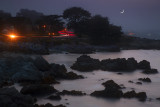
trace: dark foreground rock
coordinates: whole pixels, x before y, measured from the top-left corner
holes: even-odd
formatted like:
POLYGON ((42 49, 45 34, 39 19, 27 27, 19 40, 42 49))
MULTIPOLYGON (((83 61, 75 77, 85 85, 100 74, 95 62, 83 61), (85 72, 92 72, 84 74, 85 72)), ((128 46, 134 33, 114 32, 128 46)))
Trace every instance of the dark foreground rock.
POLYGON ((53 106, 52 104, 48 103, 44 105, 41 105, 35 104, 34 107, 65 107, 67 106, 61 105, 53 106))
POLYGON ((51 66, 50 70, 46 72, 45 73, 46 76, 52 76, 58 79, 66 79, 71 80, 78 79, 82 79, 85 78, 81 75, 77 75, 76 73, 72 72, 67 72, 67 70, 65 66, 63 65, 56 64, 52 63, 51 66))
POLYGON ((23 94, 27 95, 38 96, 43 96, 51 94, 57 92, 57 90, 53 87, 49 85, 42 84, 38 84, 36 85, 32 85, 24 86, 21 90, 20 92, 23 94))
POLYGON ((81 91, 76 91, 74 90, 70 91, 64 90, 58 94, 63 95, 68 95, 81 96, 86 95, 86 93, 84 93, 81 91))
POLYGON ((158 70, 156 69, 147 69, 142 72, 145 74, 154 74, 158 73, 158 70))
POLYGON ((61 100, 61 96, 59 95, 52 95, 50 96, 46 99, 55 100, 61 100))
POLYGON ((148 78, 139 78, 138 80, 145 82, 151 82, 151 79, 147 77, 148 78))
POLYGON ((110 98, 121 98, 123 96, 123 92, 119 89, 122 88, 112 80, 110 80, 102 84, 105 86, 105 89, 101 91, 94 91, 92 94, 91 92, 91 96, 101 97, 110 98))
POLYGON ((30 96, 26 95, 24 95, 20 93, 14 88, 1 88, 0 91, 0 106, 3 107, 34 107, 33 104, 35 103, 35 99, 30 96))
POLYGON ((98 59, 94 59, 89 56, 85 55, 80 56, 78 59, 77 57, 77 61, 71 66, 72 69, 80 71, 91 71, 96 70, 100 68, 100 61, 98 59))
POLYGON ((34 61, 34 65, 39 69, 37 70, 44 71, 48 71, 50 69, 50 65, 43 57, 39 56, 37 57, 36 57, 34 61))

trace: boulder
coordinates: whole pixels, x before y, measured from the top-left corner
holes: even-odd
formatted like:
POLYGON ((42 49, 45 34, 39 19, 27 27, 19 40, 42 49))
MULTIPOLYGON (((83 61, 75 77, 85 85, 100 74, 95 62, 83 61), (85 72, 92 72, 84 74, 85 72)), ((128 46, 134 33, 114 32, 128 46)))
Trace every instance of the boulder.
POLYGON ((145 74, 154 74, 158 73, 158 70, 156 69, 146 69, 142 72, 145 74))
POLYGON ((151 79, 147 77, 148 78, 139 78, 138 80, 145 82, 151 82, 151 79))
POLYGON ((116 89, 121 89, 121 87, 116 83, 112 80, 109 80, 101 84, 105 86, 104 87, 108 89, 113 89, 111 88, 116 89))
POLYGON ((53 87, 49 85, 43 84, 33 84, 35 85, 31 85, 25 86, 23 87, 20 92, 23 94, 27 95, 38 96, 43 96, 51 94, 57 92, 57 90, 53 87))
POLYGON ((41 56, 37 57, 34 61, 34 65, 39 69, 37 70, 44 71, 48 71, 50 68, 50 64, 41 56))
POLYGON ((64 90, 58 94, 63 95, 68 95, 81 96, 85 95, 87 94, 80 91, 71 90, 71 91, 64 90))
POLYGON ((150 62, 149 62, 145 60, 141 61, 138 63, 138 68, 141 69, 151 69, 150 62))
POLYGON ((136 92, 134 91, 129 91, 123 94, 124 99, 125 98, 132 98, 136 97, 136 92))
POLYGON ((129 59, 122 58, 119 58, 115 59, 106 59, 101 61, 101 69, 103 70, 118 71, 132 71, 136 69, 137 69, 137 61, 133 58, 127 58, 129 59))
POLYGON ((72 80, 77 79, 82 79, 85 78, 81 75, 77 75, 76 73, 72 72, 67 72, 65 77, 63 78, 66 79, 72 80))
POLYGON ((145 101, 147 98, 146 92, 140 92, 136 94, 136 98, 137 98, 141 101, 145 101))
POLYGON ((77 57, 77 61, 71 66, 72 69, 80 71, 91 71, 95 70, 100 69, 100 61, 98 59, 94 59, 89 56, 85 55, 80 56, 78 59, 77 57))
POLYGON ((42 80, 42 73, 39 71, 37 69, 32 63, 28 63, 17 70, 19 70, 19 72, 16 72, 16 73, 12 75, 11 79, 15 82, 21 82, 19 83, 24 82, 37 82, 42 80))
POLYGON ((3 107, 34 107, 33 104, 35 103, 35 99, 30 96, 26 95, 24 95, 20 93, 14 88, 1 88, 0 91, 0 106, 3 107))
POLYGON ((123 93, 120 89, 122 88, 112 80, 110 80, 102 84, 105 86, 105 89, 101 91, 95 91, 92 93, 90 94, 93 96, 99 97, 112 98, 121 98, 123 95, 123 93))

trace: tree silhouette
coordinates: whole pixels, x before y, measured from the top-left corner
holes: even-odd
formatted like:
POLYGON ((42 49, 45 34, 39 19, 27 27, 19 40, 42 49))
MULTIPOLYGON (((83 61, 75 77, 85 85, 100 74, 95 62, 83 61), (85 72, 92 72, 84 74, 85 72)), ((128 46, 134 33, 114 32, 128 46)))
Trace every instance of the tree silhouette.
POLYGON ((85 26, 85 22, 87 22, 87 21, 91 16, 91 15, 88 11, 83 9, 79 7, 71 7, 73 8, 66 9, 63 13, 63 18, 67 20, 68 24, 67 22, 67 26, 69 29, 73 29, 74 30, 77 35, 78 33, 78 36, 81 36, 82 33, 84 33, 83 29, 85 26))

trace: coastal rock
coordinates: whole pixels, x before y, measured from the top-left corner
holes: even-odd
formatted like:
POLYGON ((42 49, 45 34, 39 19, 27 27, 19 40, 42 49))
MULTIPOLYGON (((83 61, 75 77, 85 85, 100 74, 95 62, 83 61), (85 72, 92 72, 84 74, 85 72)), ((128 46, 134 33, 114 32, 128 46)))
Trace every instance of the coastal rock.
POLYGON ((43 84, 35 84, 37 85, 32 85, 24 86, 21 90, 20 92, 23 94, 27 95, 38 96, 43 96, 51 94, 57 92, 57 90, 53 87, 49 85, 43 84))
POLYGON ((139 78, 138 80, 145 82, 151 82, 151 79, 147 77, 148 78, 139 78))
POLYGON ((89 56, 85 55, 80 56, 78 59, 77 57, 77 61, 71 66, 72 69, 80 71, 91 71, 95 70, 100 69, 100 61, 98 59, 94 59, 89 56))
POLYGON ((71 91, 64 90, 58 94, 63 95, 68 95, 81 96, 85 95, 87 94, 80 91, 71 90, 71 91))
POLYGON ((92 94, 91 92, 91 96, 101 97, 108 98, 121 98, 123 96, 123 92, 119 89, 122 88, 113 81, 114 80, 110 80, 102 84, 105 86, 105 89, 101 91, 94 91, 92 94))
POLYGON ((42 73, 39 71, 37 69, 32 63, 27 63, 27 64, 22 66, 22 67, 18 69, 16 69, 20 71, 18 72, 17 72, 14 74, 13 75, 11 78, 14 82, 35 82, 43 80, 42 79, 42 73))
POLYGON ((145 74, 154 74, 158 73, 158 70, 156 69, 146 69, 142 72, 145 74))
POLYGON ((135 91, 129 91, 123 94, 124 99, 125 98, 133 98, 137 96, 135 95, 137 95, 135 91))
POLYGON ((59 95, 52 95, 50 96, 46 99, 55 100, 61 100, 61 96, 59 95))
POLYGON ((44 105, 41 105, 35 104, 34 107, 65 107, 67 106, 61 105, 53 106, 52 104, 48 103, 44 105))
POLYGON ((113 89, 111 88, 116 89, 121 89, 121 87, 116 83, 112 80, 109 80, 101 84, 105 86, 104 87, 108 89, 113 89))
POLYGON ((101 69, 104 70, 119 71, 132 71, 136 69, 137 69, 137 61, 133 58, 127 58, 129 59, 122 58, 119 58, 115 59, 106 59, 101 61, 101 69))
POLYGON ((136 98, 137 98, 141 101, 145 101, 147 97, 146 92, 140 92, 136 94, 136 98))
POLYGON ((66 79, 71 80, 78 79, 82 79, 85 78, 81 75, 77 75, 76 73, 72 72, 67 72, 65 77, 63 78, 66 79))
POLYGON ((24 95, 20 93, 14 88, 1 88, 0 91, 0 106, 3 107, 34 107, 33 104, 35 103, 35 99, 30 96, 26 95, 24 95))
POLYGON ((151 68, 150 64, 151 63, 145 60, 142 61, 141 60, 138 64, 138 68, 141 69, 150 69, 151 68))
POLYGON ((44 71, 48 71, 50 69, 50 65, 49 64, 43 57, 39 56, 35 58, 37 59, 34 60, 34 65, 39 69, 37 70, 44 71))

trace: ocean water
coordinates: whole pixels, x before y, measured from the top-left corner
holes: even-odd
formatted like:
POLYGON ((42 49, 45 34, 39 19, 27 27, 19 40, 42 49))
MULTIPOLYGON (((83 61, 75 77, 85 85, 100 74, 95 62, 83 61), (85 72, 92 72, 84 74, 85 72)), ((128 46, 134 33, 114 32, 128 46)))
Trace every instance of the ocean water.
MULTIPOLYGON (((81 54, 50 54, 52 55, 47 55, 43 56, 49 63, 53 63, 64 64, 66 67, 68 71, 72 71, 82 75, 87 78, 83 79, 73 80, 62 80, 60 84, 54 85, 55 88, 61 91, 65 89, 66 90, 77 90, 85 92, 89 95, 85 96, 62 96, 62 100, 58 101, 55 101, 49 100, 45 98, 39 98, 37 103, 40 104, 50 103, 54 105, 57 105, 62 104, 67 106, 68 107, 159 107, 160 105, 160 101, 156 100, 156 98, 160 97, 160 74, 156 74, 150 75, 143 74, 141 70, 137 70, 133 72, 129 73, 123 73, 123 75, 118 75, 117 72, 113 72, 97 70, 92 72, 81 72, 70 69, 70 67, 76 60, 80 55, 81 54), (123 92, 129 91, 133 89, 137 92, 145 91, 146 92, 148 97, 147 101, 143 102, 141 102, 136 99, 127 99, 123 98, 119 99, 110 99, 98 98, 90 96, 89 94, 96 90, 102 90, 105 88, 100 84, 111 79, 113 79, 116 83, 121 84, 123 84, 126 88, 127 89, 123 89, 123 92), (129 80, 132 80, 134 82, 138 82, 138 78, 145 78, 148 77, 153 81, 150 83, 143 83, 142 85, 138 85, 134 83, 128 83, 129 80)), ((89 54, 92 58, 101 59, 99 60, 110 58, 112 59, 117 58, 126 58, 133 57, 138 61, 145 60, 143 59, 150 61, 152 69, 153 68, 157 68, 160 72, 160 51, 156 50, 123 50, 125 51, 115 53, 109 52, 101 52, 93 54, 89 54)))

